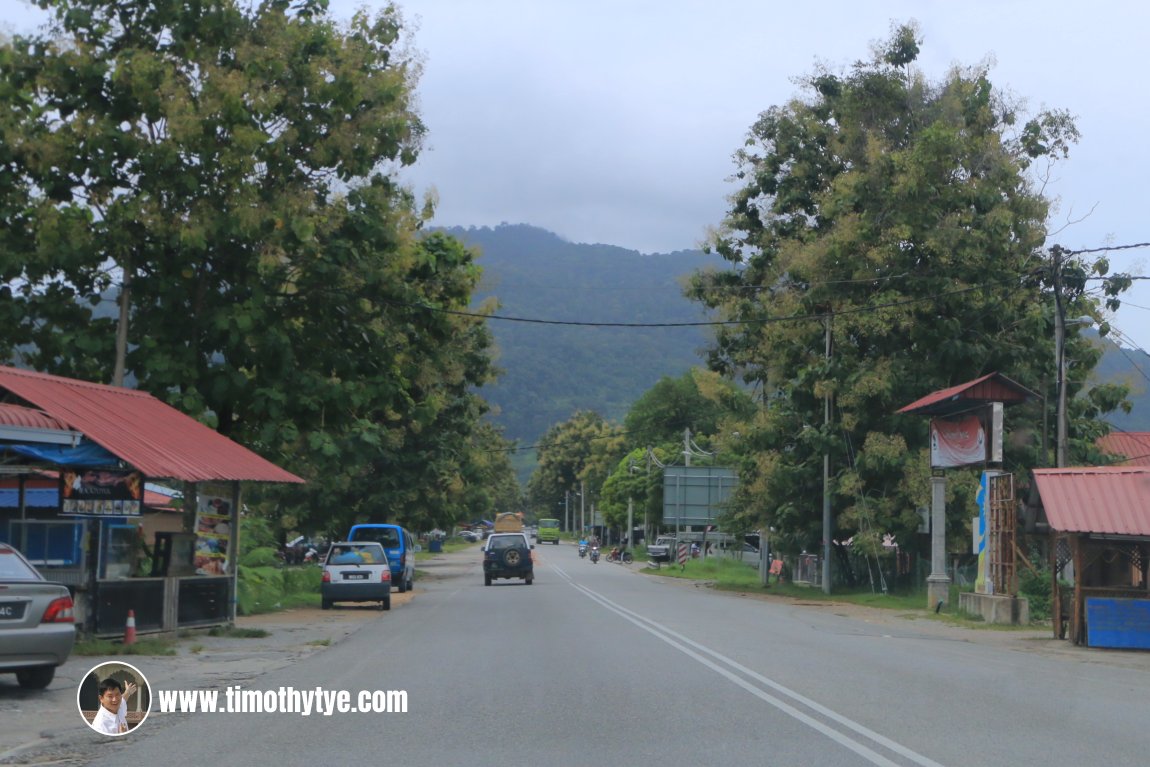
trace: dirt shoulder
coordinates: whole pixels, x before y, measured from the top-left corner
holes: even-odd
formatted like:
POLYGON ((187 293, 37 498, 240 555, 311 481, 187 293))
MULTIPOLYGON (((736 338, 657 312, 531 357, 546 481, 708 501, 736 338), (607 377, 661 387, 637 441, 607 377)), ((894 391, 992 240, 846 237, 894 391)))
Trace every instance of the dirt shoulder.
MULTIPOLYGON (((186 631, 174 641, 177 654, 168 656, 73 656, 57 670, 54 682, 44 691, 20 690, 13 675, 0 675, 0 764, 83 764, 118 747, 116 740, 94 732, 82 721, 77 704, 77 689, 92 667, 113 660, 135 665, 145 676, 153 689, 174 690, 216 689, 236 684, 248 685, 252 680, 338 643, 370 623, 390 615, 372 606, 340 605, 335 609, 303 608, 237 618, 236 628, 267 631, 266 637, 212 636, 206 631, 186 631)), ((418 583, 414 592, 391 594, 391 612, 400 611, 421 593, 418 583)), ((165 726, 154 699, 146 725, 150 729, 165 726)))

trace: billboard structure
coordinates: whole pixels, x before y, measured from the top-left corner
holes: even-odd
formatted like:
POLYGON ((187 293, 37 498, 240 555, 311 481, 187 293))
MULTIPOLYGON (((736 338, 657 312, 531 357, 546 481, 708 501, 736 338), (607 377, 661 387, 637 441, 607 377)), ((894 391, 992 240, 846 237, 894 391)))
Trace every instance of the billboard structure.
POLYGON ((737 487, 738 479, 736 472, 730 468, 707 466, 675 466, 665 468, 663 475, 663 525, 679 528, 714 525, 719 514, 725 509, 733 490, 737 487))

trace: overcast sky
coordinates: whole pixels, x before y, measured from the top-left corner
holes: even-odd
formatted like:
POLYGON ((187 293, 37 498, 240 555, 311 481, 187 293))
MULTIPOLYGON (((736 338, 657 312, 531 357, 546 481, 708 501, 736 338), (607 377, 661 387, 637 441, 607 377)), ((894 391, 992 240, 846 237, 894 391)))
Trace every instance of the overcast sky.
MULTIPOLYGON (((696 248, 725 212, 734 166, 730 159, 759 113, 800 93, 793 79, 811 73, 818 63, 838 70, 869 54, 871 43, 886 39, 893 22, 918 21, 923 43, 918 65, 932 81, 942 78, 952 65, 992 61, 991 82, 1025 100, 1030 110, 1064 107, 1077 116, 1082 139, 1046 189, 1059 203, 1050 223, 1053 241, 1074 249, 1150 242, 1145 189, 1149 161, 1150 103, 1145 97, 1150 58, 1145 54, 1150 4, 1116 0, 1090 2, 985 0, 961 2, 827 0, 803 3, 672 0, 405 0, 398 3, 417 28, 413 42, 426 59, 418 96, 430 136, 417 167, 405 175, 419 192, 434 188, 440 198, 436 225, 526 223, 547 228, 572 241, 613 244, 650 253, 696 248)), ((1150 280, 1128 292, 1113 325, 1139 347, 1150 351, 1150 280)), ((1113 252, 1113 269, 1150 276, 1150 248, 1113 252)), ((15 5, 0 28, 31 30, 39 16, 22 0, 0 0, 4 7, 15 5)), ((357 6, 382 7, 383 1, 330 0, 333 14, 347 19, 357 6)))

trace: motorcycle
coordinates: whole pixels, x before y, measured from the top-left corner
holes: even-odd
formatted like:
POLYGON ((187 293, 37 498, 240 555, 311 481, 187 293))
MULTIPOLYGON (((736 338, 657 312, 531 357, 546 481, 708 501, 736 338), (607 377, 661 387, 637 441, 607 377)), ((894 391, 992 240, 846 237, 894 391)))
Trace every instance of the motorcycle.
POLYGON ((579 546, 578 553, 580 558, 584 558, 587 553, 587 544, 580 544, 579 546))
POLYGON ((633 556, 630 552, 625 550, 621 552, 613 549, 608 555, 607 561, 612 562, 619 562, 629 564, 633 562, 633 556))
POLYGON ((599 547, 595 546, 591 548, 590 555, 591 561, 593 564, 598 562, 600 555, 599 547))

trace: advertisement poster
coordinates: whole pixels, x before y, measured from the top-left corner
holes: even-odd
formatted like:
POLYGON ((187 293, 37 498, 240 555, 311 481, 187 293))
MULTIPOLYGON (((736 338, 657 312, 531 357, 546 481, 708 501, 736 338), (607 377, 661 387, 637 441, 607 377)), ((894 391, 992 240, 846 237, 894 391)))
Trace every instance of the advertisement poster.
POLYGON ((61 500, 60 513, 68 515, 110 517, 129 517, 140 516, 142 512, 144 479, 140 472, 99 470, 68 469, 61 472, 61 484, 59 496, 61 500))
POLYGON ((931 468, 949 468, 987 462, 986 435, 981 419, 976 414, 959 419, 951 420, 931 419, 931 468))
POLYGON ((197 511, 195 528, 196 540, 194 565, 197 574, 206 575, 226 575, 226 558, 231 535, 230 500, 218 496, 200 495, 197 498, 197 511))

